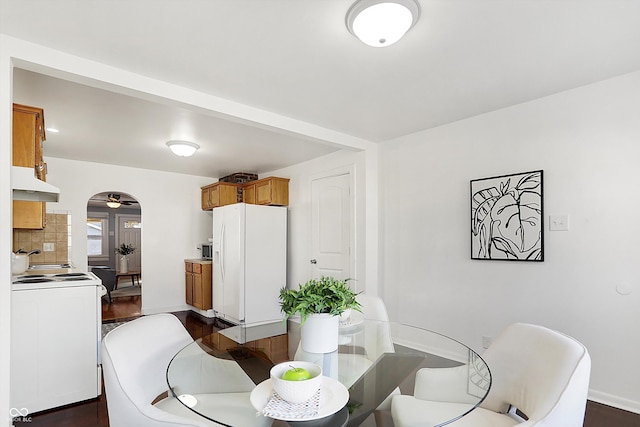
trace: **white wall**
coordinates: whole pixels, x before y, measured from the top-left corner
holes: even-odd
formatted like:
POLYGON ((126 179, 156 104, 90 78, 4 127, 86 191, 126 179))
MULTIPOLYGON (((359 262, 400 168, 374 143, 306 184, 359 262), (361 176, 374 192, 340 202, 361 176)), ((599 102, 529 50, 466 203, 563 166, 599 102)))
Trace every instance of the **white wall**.
POLYGON ((194 176, 48 157, 48 182, 60 188, 61 194, 59 203, 47 203, 47 210, 70 211, 72 218, 72 246, 71 259, 76 266, 84 270, 87 266, 86 221, 88 199, 96 193, 108 191, 120 191, 130 194, 139 201, 142 217, 142 269, 144 280, 142 308, 144 314, 187 309, 184 294, 184 258, 200 258, 196 245, 206 241, 212 230, 211 213, 202 211, 200 207, 201 199, 200 187, 216 181, 211 178, 194 176))
POLYGON ((311 181, 320 177, 329 176, 339 173, 349 172, 353 174, 353 194, 355 205, 355 223, 356 245, 354 252, 357 260, 353 277, 357 291, 364 291, 368 286, 366 272, 366 241, 365 236, 367 220, 364 207, 365 201, 365 191, 367 186, 365 168, 365 152, 361 151, 356 152, 347 150, 343 150, 326 156, 290 167, 263 174, 259 178, 270 176, 280 176, 290 178, 289 188, 288 251, 288 263, 287 282, 288 286, 294 288, 312 278, 310 265, 311 237, 311 181))
POLYGON ((11 177, 10 167, 12 134, 10 127, 5 124, 10 121, 12 100, 12 87, 11 83, 12 69, 10 58, 4 54, 6 47, 5 41, 0 37, 0 344, 0 399, 0 426, 8 426, 12 425, 10 414, 10 394, 9 389, 10 379, 10 360, 11 302, 11 259, 10 255, 12 250, 12 211, 9 207, 12 202, 11 177))
POLYGON ((640 222, 637 217, 640 210, 640 72, 635 73, 386 142, 381 147, 381 185, 383 189, 383 253, 385 297, 392 319, 440 331, 480 349, 482 335, 495 336, 510 322, 523 321, 545 325, 572 335, 587 346, 592 356, 591 398, 640 413, 640 340, 637 333, 640 326, 640 222), (470 260, 470 218, 469 181, 473 179, 543 169, 545 224, 550 214, 569 214, 570 231, 545 233, 545 262, 539 263, 470 260), (633 292, 625 296, 617 292, 617 286, 630 286, 633 292))

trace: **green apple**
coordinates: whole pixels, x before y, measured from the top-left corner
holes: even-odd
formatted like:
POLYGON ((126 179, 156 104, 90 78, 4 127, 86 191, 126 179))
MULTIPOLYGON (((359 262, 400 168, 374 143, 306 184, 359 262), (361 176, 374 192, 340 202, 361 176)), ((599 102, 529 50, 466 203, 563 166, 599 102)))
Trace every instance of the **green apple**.
POLYGON ((301 381, 306 380, 311 378, 311 375, 309 371, 303 368, 292 367, 292 369, 287 370, 282 376, 282 380, 293 381, 301 381))

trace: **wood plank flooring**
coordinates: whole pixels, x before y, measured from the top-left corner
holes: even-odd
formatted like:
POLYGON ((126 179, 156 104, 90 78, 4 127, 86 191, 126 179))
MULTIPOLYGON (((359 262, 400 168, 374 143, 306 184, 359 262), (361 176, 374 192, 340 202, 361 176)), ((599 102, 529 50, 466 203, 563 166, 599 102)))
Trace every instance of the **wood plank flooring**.
MULTIPOLYGON (((22 422, 14 422, 15 427, 109 427, 109 422, 104 390, 102 395, 95 399, 35 414, 22 422)), ((584 427, 640 427, 640 415, 610 407, 596 402, 588 401, 584 427)), ((119 298, 111 304, 103 302, 103 321, 108 322, 133 318, 140 316, 140 297, 128 297, 126 298, 119 298)), ((182 322, 195 340, 218 329, 217 322, 213 319, 207 319, 195 313, 186 311, 174 313, 182 322)))
POLYGON ((141 316, 141 296, 133 296, 129 297, 121 297, 113 298, 113 302, 109 303, 106 297, 102 297, 102 319, 104 323, 127 319, 141 316))

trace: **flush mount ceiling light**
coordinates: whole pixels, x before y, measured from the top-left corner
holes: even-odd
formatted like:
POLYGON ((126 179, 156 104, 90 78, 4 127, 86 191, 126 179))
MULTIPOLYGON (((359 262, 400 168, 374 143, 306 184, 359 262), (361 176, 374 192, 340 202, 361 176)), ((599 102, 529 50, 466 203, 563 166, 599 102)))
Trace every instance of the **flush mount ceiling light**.
POLYGON ((392 45, 403 37, 405 33, 415 25, 420 15, 420 7, 416 0, 358 0, 350 8, 346 16, 346 25, 349 31, 367 45, 375 47, 384 47, 392 45))
POLYGON ((193 155, 200 147, 196 144, 192 142, 176 140, 172 140, 167 142, 166 144, 171 150, 175 155, 183 157, 188 157, 193 155))

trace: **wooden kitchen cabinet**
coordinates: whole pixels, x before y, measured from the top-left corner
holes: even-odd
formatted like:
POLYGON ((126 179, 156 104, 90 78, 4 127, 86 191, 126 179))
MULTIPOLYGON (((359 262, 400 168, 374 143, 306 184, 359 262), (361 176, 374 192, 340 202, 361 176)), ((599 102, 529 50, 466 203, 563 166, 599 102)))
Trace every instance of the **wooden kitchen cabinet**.
POLYGON ((233 183, 219 182, 201 188, 201 202, 202 210, 210 210, 216 207, 237 203, 237 197, 238 185, 233 183))
MULTIPOLYGON (((46 164, 43 158, 42 144, 45 140, 44 113, 41 108, 31 107, 18 104, 13 104, 13 124, 12 165, 17 166, 34 168, 35 176, 42 181, 46 181, 46 164)), ((13 201, 13 228, 30 229, 43 229, 46 224, 46 202, 20 201, 13 201)))
POLYGON ((212 309, 212 292, 211 269, 212 265, 211 261, 189 260, 185 260, 185 295, 187 304, 195 307, 201 310, 208 310, 212 309))
POLYGON ((243 185, 243 200, 245 203, 262 205, 287 206, 289 195, 289 178, 269 177, 259 180, 253 181, 243 185))

